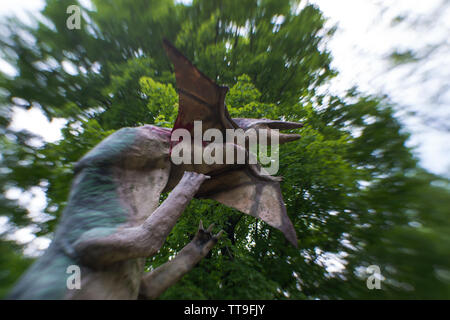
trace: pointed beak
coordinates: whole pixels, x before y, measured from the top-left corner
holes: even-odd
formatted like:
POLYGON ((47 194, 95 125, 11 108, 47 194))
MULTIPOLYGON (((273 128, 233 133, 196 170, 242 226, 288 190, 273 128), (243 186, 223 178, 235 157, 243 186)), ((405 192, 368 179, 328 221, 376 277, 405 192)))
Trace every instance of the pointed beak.
POLYGON ((261 123, 261 124, 266 126, 270 128, 270 129, 287 130, 298 129, 303 127, 303 124, 301 123, 296 122, 282 121, 269 120, 266 122, 261 123))
MULTIPOLYGON (((237 118, 233 118, 233 121, 241 128, 245 130, 252 128, 256 130, 262 129, 275 130, 289 130, 298 129, 303 127, 302 123, 286 121, 277 120, 261 119, 237 118)), ((292 134, 278 133, 279 140, 279 144, 281 144, 297 140, 301 137, 299 134, 292 134)))
POLYGON ((282 144, 289 142, 291 142, 299 139, 302 137, 298 134, 285 134, 281 133, 279 136, 279 143, 282 144))

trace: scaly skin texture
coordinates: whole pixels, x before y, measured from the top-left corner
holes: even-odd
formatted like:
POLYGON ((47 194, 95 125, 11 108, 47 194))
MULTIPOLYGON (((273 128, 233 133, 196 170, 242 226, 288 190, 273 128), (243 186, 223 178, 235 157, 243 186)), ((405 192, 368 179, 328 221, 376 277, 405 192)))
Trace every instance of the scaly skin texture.
MULTIPOLYGON (((69 200, 51 245, 44 255, 27 271, 9 295, 9 299, 137 299, 144 270, 145 257, 152 256, 157 252, 184 209, 207 176, 187 171, 167 200, 158 208, 160 194, 167 184, 170 172, 169 147, 169 133, 159 128, 150 125, 137 128, 123 128, 103 141, 78 162, 69 200), (78 265, 81 269, 81 289, 68 289, 66 283, 69 275, 66 271, 69 265, 78 265)), ((198 255, 194 254, 191 259, 198 261, 198 255)), ((204 249, 202 244, 199 252, 204 249)))

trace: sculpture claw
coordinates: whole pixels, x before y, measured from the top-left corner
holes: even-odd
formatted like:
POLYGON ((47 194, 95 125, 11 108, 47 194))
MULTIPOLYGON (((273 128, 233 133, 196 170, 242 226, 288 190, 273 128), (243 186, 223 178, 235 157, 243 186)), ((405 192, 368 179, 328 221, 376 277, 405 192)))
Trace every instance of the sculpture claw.
POLYGON ((222 235, 224 232, 224 230, 220 230, 219 233, 218 233, 213 237, 218 240, 222 235))
POLYGON ((208 228, 206 231, 207 232, 211 232, 215 224, 216 223, 212 223, 208 228))
POLYGON ((225 232, 222 230, 218 233, 215 235, 212 234, 212 230, 215 225, 214 223, 209 226, 206 230, 204 229, 202 220, 200 220, 199 225, 199 227, 196 235, 195 236, 195 240, 197 244, 201 247, 204 247, 205 245, 209 246, 213 246, 218 240, 222 235, 225 232))

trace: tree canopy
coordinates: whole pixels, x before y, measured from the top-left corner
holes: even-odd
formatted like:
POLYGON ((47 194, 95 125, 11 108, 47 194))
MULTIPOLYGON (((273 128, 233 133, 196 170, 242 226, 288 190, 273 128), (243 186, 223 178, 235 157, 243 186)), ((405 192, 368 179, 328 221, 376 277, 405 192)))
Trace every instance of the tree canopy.
POLYGON ((150 269, 161 265, 183 247, 194 234, 200 219, 207 225, 213 222, 227 234, 206 258, 178 283, 163 294, 162 299, 331 299, 450 298, 450 266, 449 181, 422 169, 405 143, 410 136, 394 115, 395 109, 387 97, 371 96, 352 88, 340 97, 319 89, 338 73, 330 67, 332 57, 325 44, 335 30, 325 28, 325 18, 316 6, 288 0, 195 0, 188 5, 166 0, 92 0, 93 7, 82 7, 81 30, 69 30, 66 25, 66 9, 77 0, 47 0, 41 15, 32 26, 13 19, 3 23, 0 41, 2 57, 16 69, 16 75, 0 74, 0 93, 0 215, 8 218, 8 229, 3 232, 0 244, 0 295, 4 295, 30 261, 19 246, 6 239, 17 228, 34 225, 37 236, 51 236, 67 200, 74 163, 101 140, 121 127, 151 124, 170 127, 176 117, 178 100, 172 67, 162 48, 162 37, 169 39, 203 72, 218 83, 231 87, 225 101, 232 117, 272 118, 304 122, 300 140, 280 147, 280 174, 283 178, 282 190, 289 216, 295 227, 299 241, 299 250, 289 245, 280 232, 259 221, 212 201, 196 200, 191 203, 158 254, 147 262, 150 269), (62 131, 63 139, 53 143, 42 141, 26 130, 17 131, 9 128, 14 108, 40 108, 48 119, 63 118, 67 121, 62 131), (35 187, 43 188, 47 199, 46 219, 36 220, 15 200, 6 197, 6 191, 14 187, 25 191, 35 187), (366 267, 378 264, 383 278, 381 290, 368 290, 366 267))

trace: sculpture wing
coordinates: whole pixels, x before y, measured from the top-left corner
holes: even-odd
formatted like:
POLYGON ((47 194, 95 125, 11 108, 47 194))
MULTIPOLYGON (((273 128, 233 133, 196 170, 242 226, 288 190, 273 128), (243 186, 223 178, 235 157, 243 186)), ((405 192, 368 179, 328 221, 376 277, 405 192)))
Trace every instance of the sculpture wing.
POLYGON ((234 129, 236 126, 231 119, 225 106, 225 97, 228 91, 228 87, 218 85, 199 70, 180 52, 168 41, 164 39, 164 47, 169 58, 173 64, 176 78, 176 83, 179 96, 179 104, 178 115, 174 125, 173 130, 183 128, 193 132, 194 121, 202 121, 202 133, 210 128, 215 128, 224 132, 226 128, 234 129))
MULTIPOLYGON (((258 173, 259 165, 243 165, 226 167, 218 173, 211 175, 211 179, 204 182, 196 197, 213 199, 223 204, 260 219, 283 232, 287 239, 297 248, 297 239, 295 230, 287 214, 277 177, 263 176, 258 173)), ((193 135, 194 121, 202 121, 202 133, 211 128, 219 129, 224 133, 226 129, 233 129, 241 127, 232 120, 225 106, 225 98, 229 87, 219 86, 200 71, 180 52, 168 41, 164 39, 164 47, 174 67, 179 98, 179 104, 178 115, 174 125, 173 130, 180 128, 187 129, 193 135)), ((242 128, 246 128, 265 120, 250 119, 246 122, 242 119, 236 119, 242 122, 242 128)))
POLYGON ((204 182, 197 196, 201 198, 206 198, 213 199, 225 205, 233 208, 262 220, 271 226, 280 230, 285 236, 287 240, 297 247, 297 239, 294 227, 287 214, 285 205, 282 196, 279 182, 263 178, 254 174, 253 170, 247 168, 228 171, 213 177, 213 178, 204 182))

